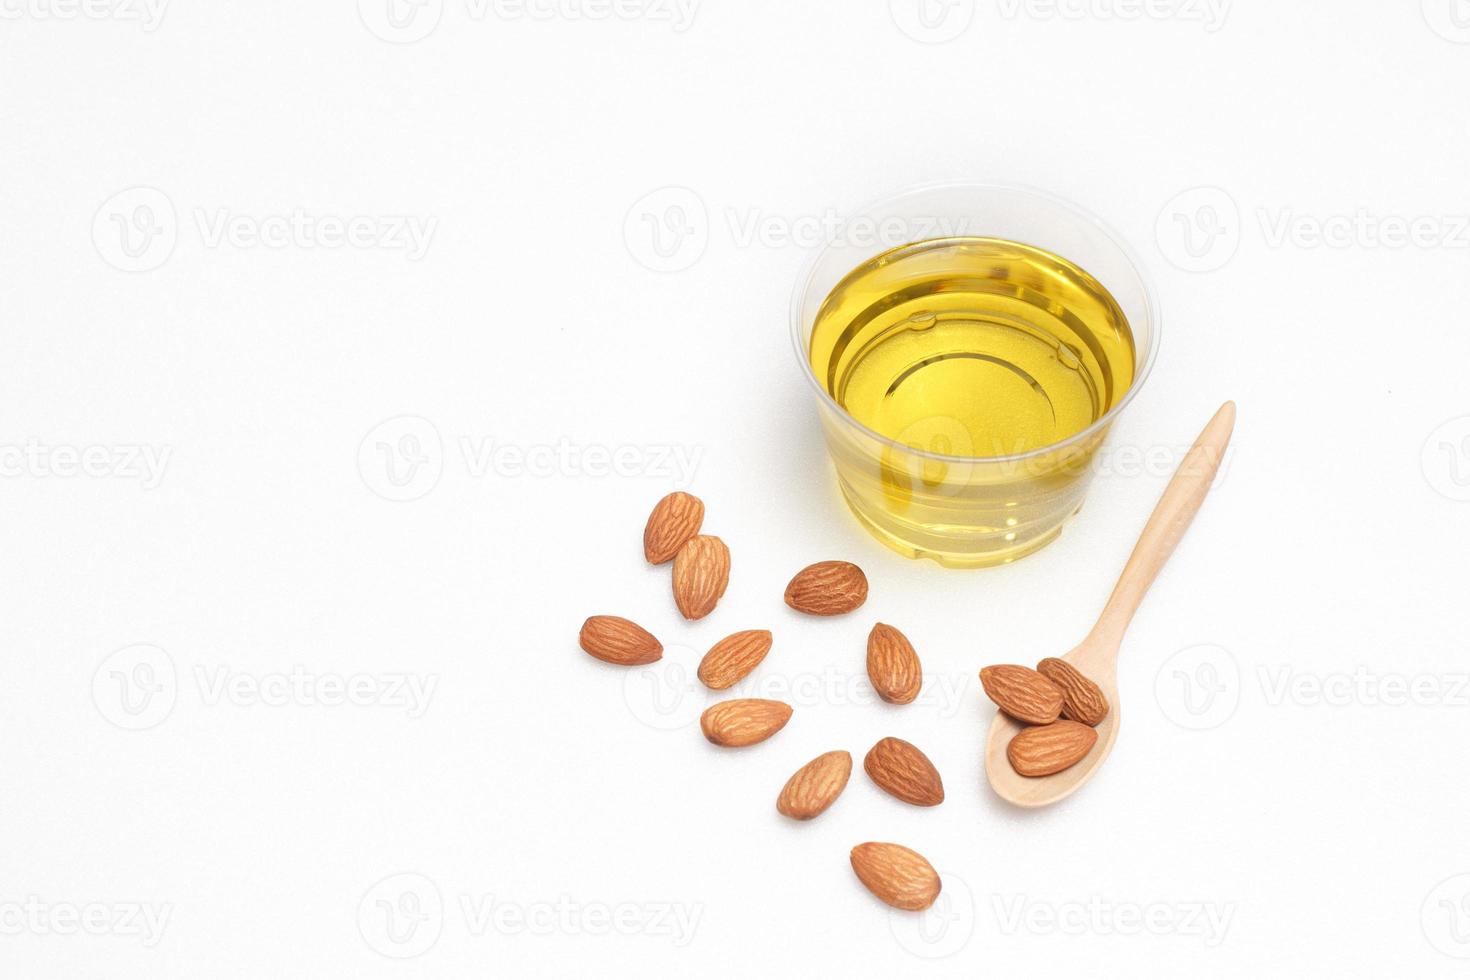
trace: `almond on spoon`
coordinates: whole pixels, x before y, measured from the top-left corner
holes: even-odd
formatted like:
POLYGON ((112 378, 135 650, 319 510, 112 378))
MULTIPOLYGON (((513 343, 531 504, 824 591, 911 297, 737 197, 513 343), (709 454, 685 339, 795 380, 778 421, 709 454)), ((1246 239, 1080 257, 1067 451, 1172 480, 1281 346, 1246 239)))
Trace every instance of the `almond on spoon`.
POLYGON ((1002 711, 1019 721, 1035 725, 1049 724, 1060 716, 1064 699, 1063 692, 1048 678, 1035 670, 1017 665, 991 665, 980 670, 980 679, 985 693, 1002 711))

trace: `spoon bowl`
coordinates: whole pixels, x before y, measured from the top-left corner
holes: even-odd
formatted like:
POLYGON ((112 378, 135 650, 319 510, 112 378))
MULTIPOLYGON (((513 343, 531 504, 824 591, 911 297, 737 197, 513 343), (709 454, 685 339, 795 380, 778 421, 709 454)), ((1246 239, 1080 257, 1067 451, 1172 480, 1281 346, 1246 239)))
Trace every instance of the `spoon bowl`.
POLYGON ((1148 521, 1100 617, 1086 638, 1062 658, 1099 686, 1110 704, 1108 715, 1096 726, 1098 740, 1082 760, 1062 771, 1044 777, 1025 777, 1014 771, 1007 757, 1007 745, 1026 726, 997 710, 986 744, 985 769, 995 794, 1017 806, 1032 808, 1056 803, 1082 787, 1100 768, 1116 743, 1120 722, 1120 698, 1117 686, 1117 657, 1125 631, 1147 590, 1188 528, 1216 477, 1233 429, 1236 414, 1234 402, 1226 402, 1208 423, 1179 466, 1148 521))

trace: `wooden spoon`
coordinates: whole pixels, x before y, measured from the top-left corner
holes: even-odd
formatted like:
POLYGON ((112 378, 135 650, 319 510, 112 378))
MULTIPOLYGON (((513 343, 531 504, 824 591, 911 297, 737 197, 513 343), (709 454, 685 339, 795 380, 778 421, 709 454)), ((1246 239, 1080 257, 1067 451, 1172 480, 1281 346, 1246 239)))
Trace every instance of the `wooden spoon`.
POLYGON ((1100 686, 1108 699, 1111 711, 1097 727, 1098 740, 1085 758, 1066 770, 1044 777, 1023 777, 1014 771, 1006 756, 1007 745, 1024 726, 998 711, 989 733, 985 766, 991 786, 999 796, 1021 807, 1040 807, 1059 801, 1079 789, 1102 765, 1117 738, 1120 716, 1116 661, 1123 635, 1148 589, 1193 520, 1216 475, 1233 429, 1236 412, 1234 402, 1226 402, 1208 423, 1180 465, 1146 525, 1100 617, 1087 637, 1063 658, 1100 686))

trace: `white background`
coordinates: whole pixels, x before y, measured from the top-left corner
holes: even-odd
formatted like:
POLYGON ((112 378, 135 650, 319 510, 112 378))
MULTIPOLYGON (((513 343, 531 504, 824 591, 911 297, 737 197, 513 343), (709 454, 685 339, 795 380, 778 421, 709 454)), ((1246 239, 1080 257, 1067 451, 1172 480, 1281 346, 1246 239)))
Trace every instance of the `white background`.
POLYGON ((1469 127, 1470 7, 1445 2, 1042 2, 858 3, 701 2, 692 11, 628 0, 617 11, 431 0, 390 23, 385 0, 65 7, 66 0, 5 0, 0 25, 0 366, 4 562, 0 566, 0 972, 12 977, 881 976, 1462 976, 1470 950, 1465 574, 1470 535, 1469 127), (964 573, 902 560, 866 537, 841 507, 787 336, 786 303, 805 249, 825 216, 915 182, 960 178, 1022 181, 1077 201, 1112 223, 1141 252, 1164 309, 1164 347, 1081 514, 1055 544, 1010 568, 964 573), (1182 447, 1226 397, 1241 411, 1227 473, 1136 619, 1122 654, 1123 734, 1103 773, 1079 795, 1043 813, 1010 810, 983 783, 981 665, 1061 654, 1085 634, 1182 447), (639 548, 648 507, 679 485, 699 493, 735 557, 731 588, 714 616, 686 626, 639 548), (772 801, 791 770, 828 748, 861 754, 884 734, 915 741, 943 772, 948 800, 926 811, 885 798, 859 770, 835 807, 810 825, 784 821, 772 801), (775 739, 745 751, 715 750, 692 723, 711 696, 689 684, 699 654, 727 631, 772 628, 776 647, 746 689, 794 700, 795 718, 775 739), (868 839, 907 842, 945 872, 945 897, 927 917, 888 912, 853 879, 847 850, 868 839), (873 584, 866 607, 837 621, 807 621, 780 604, 787 577, 824 557, 860 562, 873 584), (876 705, 863 679, 863 638, 878 619, 904 628, 921 653, 931 686, 916 706, 876 705), (669 647, 660 667, 629 673, 577 650, 582 618, 605 611, 638 619, 669 647), (412 250, 394 230, 407 219, 431 233, 412 250), (331 224, 357 218, 354 245, 334 240, 331 224), (334 703, 332 684, 354 684, 359 703, 334 703))

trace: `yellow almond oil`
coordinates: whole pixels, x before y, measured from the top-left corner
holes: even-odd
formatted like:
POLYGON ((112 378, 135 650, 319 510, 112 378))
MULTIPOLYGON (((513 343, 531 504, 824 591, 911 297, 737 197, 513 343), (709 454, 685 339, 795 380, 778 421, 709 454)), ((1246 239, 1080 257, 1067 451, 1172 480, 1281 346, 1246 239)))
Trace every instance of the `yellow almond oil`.
POLYGON ((832 290, 816 318, 809 351, 814 372, 831 396, 857 421, 884 436, 925 452, 966 457, 1006 456, 1040 449, 1080 432, 1108 411, 1129 387, 1134 371, 1134 341, 1122 309, 1096 279, 1067 259, 1039 248, 1002 239, 966 237, 932 240, 902 246, 879 255, 853 270, 832 290))
POLYGON ((1046 543, 1060 531, 1059 507, 1068 513, 1081 503, 1086 470, 1103 434, 1019 461, 996 459, 1041 451, 1085 430, 1119 402, 1135 377, 1135 343, 1123 310, 1099 281, 1068 259, 1041 248, 999 238, 953 237, 900 245, 863 263, 835 285, 815 316, 808 355, 816 378, 842 409, 865 427, 899 444, 869 448, 837 428, 833 450, 841 486, 858 517, 895 550, 961 567, 1012 561, 1046 543))

